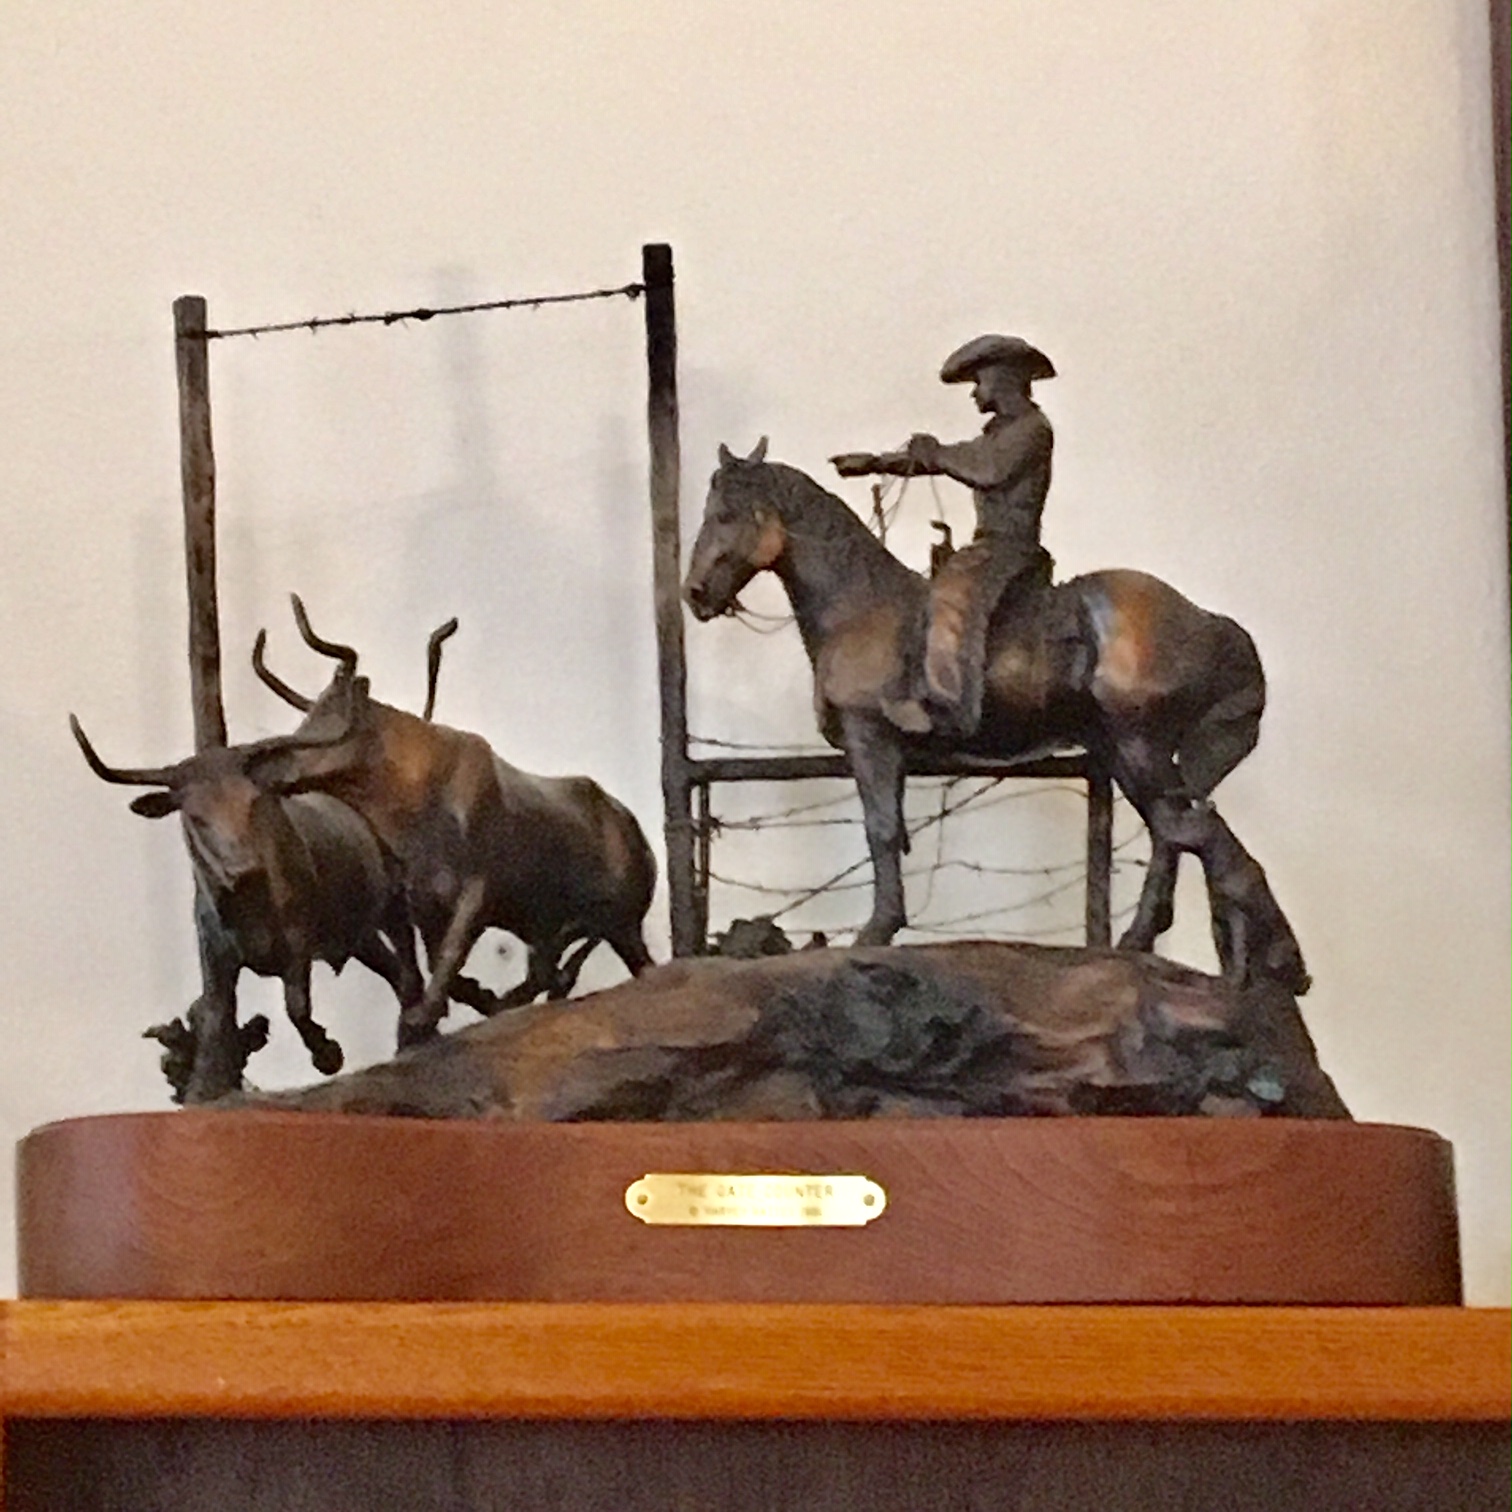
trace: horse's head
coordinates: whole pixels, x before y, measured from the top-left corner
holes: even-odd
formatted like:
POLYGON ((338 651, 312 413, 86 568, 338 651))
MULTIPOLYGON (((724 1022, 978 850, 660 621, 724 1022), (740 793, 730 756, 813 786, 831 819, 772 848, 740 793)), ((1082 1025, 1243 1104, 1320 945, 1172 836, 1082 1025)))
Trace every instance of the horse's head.
POLYGON ((703 522, 695 542, 682 592, 695 617, 704 622, 734 609, 739 592, 756 573, 774 566, 787 546, 786 529, 772 497, 772 470, 765 462, 767 439, 763 438, 747 458, 737 458, 722 444, 719 450, 719 465, 712 477, 703 522))

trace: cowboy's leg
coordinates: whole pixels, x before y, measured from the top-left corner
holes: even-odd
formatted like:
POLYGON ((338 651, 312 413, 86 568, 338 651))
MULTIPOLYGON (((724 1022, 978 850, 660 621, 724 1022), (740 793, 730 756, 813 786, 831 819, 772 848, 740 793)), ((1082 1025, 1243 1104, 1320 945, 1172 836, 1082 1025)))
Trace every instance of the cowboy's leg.
MULTIPOLYGON (((923 668, 928 619, 928 600, 921 595, 916 606, 905 613, 899 628, 896 669, 880 697, 881 712, 894 727, 908 734, 928 734, 933 726, 924 702, 927 692, 923 668)), ((815 687, 816 710, 821 730, 827 739, 838 743, 840 732, 827 726, 830 715, 820 681, 816 678, 815 687)))
POLYGON ((925 663, 927 695, 950 713, 959 733, 971 734, 979 724, 982 696, 982 670, 988 626, 999 596, 1024 565, 1019 554, 980 539, 953 554, 932 581, 925 663))

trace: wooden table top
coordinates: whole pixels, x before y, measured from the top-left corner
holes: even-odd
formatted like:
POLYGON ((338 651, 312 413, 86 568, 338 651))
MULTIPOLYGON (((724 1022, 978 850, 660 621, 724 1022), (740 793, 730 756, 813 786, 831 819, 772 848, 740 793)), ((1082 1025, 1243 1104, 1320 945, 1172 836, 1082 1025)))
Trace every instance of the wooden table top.
POLYGON ((0 1302, 0 1417, 450 1418, 960 1420, 1344 1420, 1470 1422, 1512 1418, 1512 1316, 1503 1308, 1031 1307, 720 1304, 89 1302, 0 1302))

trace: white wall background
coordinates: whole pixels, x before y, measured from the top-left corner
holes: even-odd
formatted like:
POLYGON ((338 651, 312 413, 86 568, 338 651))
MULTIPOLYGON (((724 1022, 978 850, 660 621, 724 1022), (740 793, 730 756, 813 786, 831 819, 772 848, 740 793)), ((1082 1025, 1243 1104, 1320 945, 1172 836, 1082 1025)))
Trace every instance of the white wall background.
MULTIPOLYGON (((1082 0, 576 3, 108 5, 13 0, 0 13, 0 718, 7 777, 0 792, 0 1130, 7 1142, 49 1118, 166 1105, 144 1024, 180 1011, 196 990, 188 871, 174 827, 140 821, 82 766, 64 722, 77 709, 109 760, 156 764, 190 750, 170 301, 199 291, 218 325, 593 287, 633 280, 643 240, 672 241, 679 267, 686 502, 690 532, 717 443, 772 435, 772 455, 821 474, 829 452, 974 429, 966 396, 933 378, 946 351, 982 329, 1016 330, 1046 347, 1063 376, 1039 390, 1059 436, 1046 536, 1066 573, 1117 563, 1145 566, 1249 625, 1265 656, 1273 690, 1260 750, 1219 792, 1294 920, 1318 985, 1305 1005, 1325 1062, 1359 1117, 1430 1126, 1456 1143, 1471 1299, 1508 1301, 1508 647, 1506 523, 1499 436, 1485 14, 1480 0, 1082 0)), ((441 710, 534 771, 590 770, 659 831, 641 314, 620 303, 213 346, 228 711, 235 739, 287 728, 285 713, 244 667, 254 629, 271 625, 275 663, 310 687, 326 670, 295 641, 284 594, 299 588, 325 633, 358 643, 381 695, 419 703, 425 633, 451 612, 464 622, 447 655, 441 710)), ((695 727, 733 740, 810 741, 806 680, 794 637, 693 629, 695 727)), ((357 1061, 385 1053, 393 1009, 358 969, 317 989, 322 1012, 357 1061)), ((1076 806, 1052 803, 1029 828, 1062 859, 1079 845, 1076 806)), ((284 1084, 310 1075, 283 1024, 256 1074, 284 1084)), ((769 839, 758 863, 780 881, 811 874, 812 852, 769 839)), ((1192 906, 1170 950, 1203 963, 1205 922, 1192 906)), ((921 491, 898 540, 917 562, 932 501, 921 491)), ((1011 861, 981 834, 958 829, 950 854, 1011 861)), ((1039 932, 1075 924, 1075 891, 1029 920, 1039 932)))

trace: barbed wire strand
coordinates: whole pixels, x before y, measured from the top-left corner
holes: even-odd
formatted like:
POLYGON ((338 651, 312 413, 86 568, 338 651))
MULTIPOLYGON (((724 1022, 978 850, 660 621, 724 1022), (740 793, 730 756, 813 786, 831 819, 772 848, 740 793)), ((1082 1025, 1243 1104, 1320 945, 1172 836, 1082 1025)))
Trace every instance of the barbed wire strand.
MULTIPOLYGON (((909 935, 922 935, 948 939, 968 939, 981 937, 980 929, 955 927, 960 921, 943 921, 937 924, 910 922, 899 931, 899 940, 905 944, 909 935)), ((1067 923, 1060 925, 1047 925, 1030 928, 1015 928, 1011 935, 1015 941, 1052 939, 1062 936, 1079 936, 1083 931, 1080 923, 1067 923)), ((853 935, 858 934, 862 926, 853 923, 821 926, 826 936, 853 935)), ((1110 925, 1118 925, 1132 917, 1137 909, 1137 902, 1111 913, 1110 925)))
MULTIPOLYGON (((731 831, 789 827, 786 821, 795 816, 858 801, 856 792, 848 792, 831 799, 821 800, 739 820, 715 817, 714 822, 720 830, 731 831)), ((977 812, 1009 802, 1023 801, 1052 792, 1067 792, 1081 799, 1082 790, 1071 782, 1048 779, 1033 786, 1005 790, 977 805, 977 812)), ((946 784, 980 780, 985 785, 974 794, 972 798, 981 798, 1006 779, 969 774, 943 779, 946 784)), ((863 822, 859 817, 836 822, 855 824, 863 822)), ((1116 794, 1115 802, 1124 802, 1121 794, 1116 794)))
MULTIPOLYGON (((829 890, 837 883, 852 875, 863 866, 870 864, 870 856, 865 856, 838 872, 830 879, 772 914, 774 920, 829 890)), ((964 798, 954 805, 942 806, 938 814, 929 817, 913 827, 904 826, 910 839, 936 823, 942 823, 946 817, 965 808, 988 792, 991 787, 980 789, 964 798)), ((1000 779, 992 779, 990 785, 995 786, 1000 779)))
MULTIPOLYGON (((901 933, 911 932, 945 938, 967 938, 979 936, 980 930, 955 928, 948 923, 932 924, 909 923, 901 933)), ((1030 929, 1014 929, 1013 936, 1015 940, 1052 938, 1061 935, 1079 935, 1083 928, 1074 922, 1058 926, 1046 926, 1030 929)), ((1132 917, 1138 908, 1135 902, 1110 915, 1110 924, 1116 925, 1132 917)), ((857 925, 847 928, 835 928, 835 933, 855 932, 857 925)))
POLYGON ((263 335, 302 330, 312 333, 328 328, 371 324, 388 326, 410 322, 426 322, 436 317, 549 306, 614 298, 638 299, 646 290, 642 283, 633 283, 622 286, 574 293, 501 299, 452 306, 422 307, 378 313, 344 315, 232 328, 205 330, 206 341, 246 336, 259 337, 263 335))
MULTIPOLYGON (((950 859, 939 864, 903 870, 900 877, 905 883, 927 877, 937 870, 959 869, 992 876, 1050 877, 1073 872, 1077 874, 1053 890, 1057 891, 1080 882, 1085 872, 1084 860, 1039 868, 992 868, 964 860, 950 859)), ((710 879, 722 885, 773 897, 797 897, 797 902, 813 901, 813 896, 805 897, 801 888, 747 881, 710 870, 710 879)), ((840 893, 865 889, 872 885, 871 878, 862 878, 833 882, 826 892, 840 893)), ((1131 871, 1144 869, 1145 863, 1131 858, 1114 864, 1112 875, 1121 876, 1131 871)), ((1039 894, 1004 908, 1022 907, 1038 901, 1039 894)))
POLYGON ((788 744, 765 742, 738 742, 718 738, 689 735, 689 744, 729 750, 775 754, 798 754, 831 755, 835 753, 829 747, 812 743, 800 744, 796 743, 788 744))
POLYGON ((935 830, 935 857, 933 865, 927 869, 925 895, 919 907, 920 912, 927 912, 933 900, 935 878, 944 867, 944 850, 945 836, 944 813, 949 795, 957 782, 954 778, 941 785, 939 793, 939 814, 935 830))

